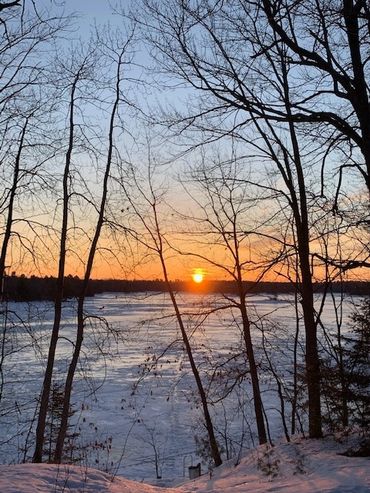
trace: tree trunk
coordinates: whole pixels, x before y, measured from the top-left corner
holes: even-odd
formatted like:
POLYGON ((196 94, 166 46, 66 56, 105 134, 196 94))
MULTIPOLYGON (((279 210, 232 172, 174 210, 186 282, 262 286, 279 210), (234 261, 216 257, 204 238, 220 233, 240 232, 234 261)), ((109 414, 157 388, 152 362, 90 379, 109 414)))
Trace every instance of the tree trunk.
POLYGON ((309 260, 309 253, 308 240, 302 239, 298 243, 298 253, 300 260, 300 267, 302 279, 300 288, 301 289, 303 316, 305 329, 306 341, 306 352, 305 356, 306 368, 306 375, 308 394, 309 422, 309 434, 310 438, 322 438, 321 417, 320 392, 320 368, 317 343, 317 328, 314 315, 313 288, 309 260))
POLYGON ((54 457, 54 463, 60 463, 62 459, 64 444, 67 431, 71 396, 74 378, 82 346, 84 334, 84 304, 87 290, 90 279, 97 247, 103 225, 108 192, 108 183, 110 175, 114 145, 114 130, 115 122, 120 100, 121 68, 125 49, 124 47, 118 58, 116 78, 115 97, 111 113, 110 120, 108 138, 108 153, 103 182, 103 187, 98 219, 91 245, 86 266, 82 289, 78 300, 77 315, 77 332, 73 355, 69 366, 64 389, 63 404, 63 408, 54 457))
POLYGON ((264 420, 263 407, 261 396, 257 366, 255 361, 254 352, 250 329, 250 323, 246 307, 244 289, 240 280, 238 283, 240 302, 239 306, 241 312, 243 328, 243 335, 249 366, 253 392, 253 397, 256 422, 258 432, 259 442, 261 444, 267 443, 267 438, 264 420))
POLYGON ((206 395, 199 372, 194 359, 191 346, 183 323, 181 314, 171 285, 168 276, 164 258, 161 252, 160 257, 167 290, 170 296, 175 312, 180 329, 183 341, 189 361, 196 383, 202 406, 205 423, 208 434, 212 458, 216 467, 221 465, 222 461, 215 435, 212 419, 209 412, 208 404, 206 395))
POLYGON ((74 144, 74 120, 75 92, 80 75, 79 71, 73 81, 71 89, 70 103, 69 107, 70 111, 69 124, 69 139, 63 178, 63 211, 61 233, 58 274, 56 289, 56 295, 54 305, 54 319, 48 355, 47 364, 44 377, 36 433, 36 441, 33 462, 39 463, 42 462, 43 449, 44 445, 46 420, 52 380, 56 349, 59 333, 62 309, 66 255, 67 232, 68 226, 69 192, 68 184, 70 173, 71 158, 74 144))
POLYGON ((7 251, 10 239, 13 222, 14 206, 14 201, 17 193, 19 176, 21 155, 23 148, 25 136, 29 120, 27 117, 21 132, 19 144, 14 166, 12 188, 11 186, 10 192, 9 203, 7 209, 7 217, 3 243, 2 245, 0 259, 0 301, 3 299, 4 281, 6 265, 5 266, 6 261, 7 251))
MULTIPOLYGON (((297 245, 300 273, 301 273, 300 286, 305 333, 306 352, 305 357, 309 415, 309 438, 322 438, 322 426, 320 396, 320 368, 317 341, 317 325, 315 320, 312 276, 310 262, 310 243, 308 209, 307 194, 299 144, 291 112, 288 75, 286 61, 283 53, 281 53, 281 64, 284 86, 284 95, 294 162, 297 178, 299 197, 294 193, 292 197, 292 208, 295 218, 295 226, 297 234, 297 245)), ((295 188, 291 179, 291 191, 295 188)))

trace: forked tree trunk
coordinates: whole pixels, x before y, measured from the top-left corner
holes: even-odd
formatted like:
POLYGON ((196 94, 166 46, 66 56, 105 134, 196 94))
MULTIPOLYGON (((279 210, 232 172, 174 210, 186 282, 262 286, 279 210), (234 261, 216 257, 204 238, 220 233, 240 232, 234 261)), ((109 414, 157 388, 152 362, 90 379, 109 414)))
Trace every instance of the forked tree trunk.
POLYGON ((67 232, 68 226, 69 196, 69 188, 68 183, 70 176, 70 170, 71 160, 74 144, 74 132, 75 124, 74 120, 75 98, 76 89, 80 76, 80 71, 78 71, 72 83, 71 90, 69 108, 70 113, 69 118, 69 135, 68 148, 66 154, 65 165, 63 179, 63 209, 61 234, 58 273, 54 306, 54 319, 49 348, 46 370, 45 371, 40 402, 40 407, 37 424, 35 449, 33 457, 33 462, 40 463, 42 460, 45 436, 45 430, 51 387, 56 350, 59 333, 62 309, 66 255, 67 232))
POLYGON ((108 138, 109 142, 107 159, 103 182, 103 187, 98 219, 90 248, 83 281, 81 292, 78 299, 77 316, 77 333, 72 358, 69 366, 64 388, 63 405, 61 420, 54 456, 54 463, 60 463, 62 459, 65 439, 68 427, 69 412, 73 383, 84 337, 84 304, 88 286, 90 279, 97 247, 104 221, 105 210, 108 192, 108 183, 110 175, 114 145, 114 130, 115 122, 120 100, 121 68, 123 62, 124 48, 119 56, 117 64, 115 98, 111 113, 108 138))

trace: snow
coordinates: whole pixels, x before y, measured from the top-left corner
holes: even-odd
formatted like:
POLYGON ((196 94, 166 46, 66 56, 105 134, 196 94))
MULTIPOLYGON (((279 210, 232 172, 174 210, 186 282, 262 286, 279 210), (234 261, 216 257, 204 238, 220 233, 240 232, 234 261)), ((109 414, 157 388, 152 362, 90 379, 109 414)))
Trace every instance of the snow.
POLYGON ((200 493, 207 492, 229 492, 242 493, 246 492, 261 493, 275 492, 294 493, 370 493, 369 458, 350 458, 337 454, 347 448, 333 441, 304 440, 283 444, 273 448, 260 447, 248 454, 237 468, 233 468, 230 463, 223 466, 213 475, 212 479, 201 478, 191 491, 200 493))
POLYGON ((208 472, 197 479, 172 488, 162 488, 133 481, 116 476, 113 481, 110 475, 97 470, 77 466, 41 464, 29 464, 0 466, 0 493, 49 493, 53 492, 116 493, 238 493, 267 493, 272 492, 297 493, 370 493, 369 458, 347 457, 340 454, 347 450, 350 443, 347 439, 339 442, 332 438, 323 440, 305 440, 297 437, 293 442, 279 444, 274 447, 261 446, 251 451, 235 467, 235 460, 225 463, 211 474, 208 472))
POLYGON ((3 493, 45 493, 58 492, 111 493, 151 493, 156 492, 160 489, 149 485, 145 485, 125 479, 117 478, 112 482, 109 475, 100 471, 93 469, 84 469, 78 466, 58 466, 50 464, 21 464, 23 465, 4 466, 0 466, 0 491, 3 493))

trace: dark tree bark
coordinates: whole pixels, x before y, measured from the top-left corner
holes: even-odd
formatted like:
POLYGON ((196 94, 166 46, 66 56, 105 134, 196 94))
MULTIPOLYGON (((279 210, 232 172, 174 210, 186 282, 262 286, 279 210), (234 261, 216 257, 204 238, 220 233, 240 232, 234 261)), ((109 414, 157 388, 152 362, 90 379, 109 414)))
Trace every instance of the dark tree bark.
POLYGON ((80 294, 78 298, 77 315, 77 331, 72 358, 69 366, 64 388, 63 404, 63 408, 54 457, 54 463, 60 463, 62 458, 64 443, 68 427, 68 422, 70 405, 73 383, 79 359, 83 341, 85 320, 84 315, 84 304, 98 243, 104 223, 105 212, 108 194, 108 187, 112 163, 114 147, 114 130, 121 97, 122 67, 127 46, 131 39, 129 39, 121 51, 118 55, 115 90, 115 98, 112 109, 110 119, 108 137, 108 151, 106 165, 104 174, 101 199, 98 217, 87 260, 83 282, 80 294))
POLYGON ((82 74, 82 67, 80 67, 73 79, 71 86, 69 108, 69 135, 67 151, 65 157, 65 164, 63 178, 63 204, 61 232, 59 255, 58 275, 56 285, 56 294, 54 302, 54 319, 49 348, 40 401, 40 408, 38 416, 36 434, 35 449, 32 461, 38 463, 42 462, 45 433, 46 420, 51 388, 54 364, 61 320, 66 258, 69 205, 70 194, 69 185, 71 160, 75 139, 75 119, 74 115, 76 102, 76 89, 82 74))
POLYGON ((18 150, 15 160, 13 174, 13 179, 12 186, 9 192, 9 199, 7 207, 7 216, 3 242, 1 249, 0 260, 0 300, 2 300, 3 296, 4 278, 6 266, 6 259, 8 247, 12 232, 14 209, 14 203, 18 189, 19 181, 21 157, 22 151, 24 146, 24 142, 28 124, 30 118, 26 118, 20 135, 18 150))
POLYGON ((0 12, 5 9, 13 7, 20 6, 21 4, 21 0, 14 0, 14 1, 6 3, 2 2, 0 4, 0 12))
MULTIPOLYGON (((310 239, 308 209, 308 202, 306 194, 306 187, 299 145, 294 123, 290 118, 289 125, 289 130, 293 151, 294 165, 296 170, 299 194, 299 203, 295 194, 291 196, 292 201, 291 203, 295 219, 295 224, 297 235, 297 245, 301 276, 301 281, 300 286, 302 297, 302 305, 306 338, 306 370, 308 394, 309 416, 309 433, 311 438, 320 438, 322 435, 322 430, 320 396, 320 368, 317 343, 317 326, 315 317, 312 276, 310 261, 310 239)), ((282 69, 284 81, 285 99, 288 119, 290 115, 290 108, 289 85, 286 68, 285 61, 282 56, 282 69)), ((289 183, 289 188, 293 189, 293 183, 289 183)))
POLYGON ((121 186, 132 210, 141 223, 148 238, 141 234, 132 232, 131 233, 136 240, 151 251, 159 259, 167 291, 170 297, 185 349, 196 385, 203 412, 204 422, 207 432, 211 455, 214 465, 217 467, 222 464, 222 458, 216 438, 208 401, 207 396, 198 367, 193 354, 193 349, 186 330, 181 312, 177 302, 173 288, 169 278, 166 261, 165 250, 166 240, 161 230, 157 208, 158 204, 158 199, 153 189, 152 178, 152 169, 149 170, 149 196, 146 195, 137 182, 134 170, 128 179, 136 186, 140 196, 149 207, 149 211, 146 213, 140 210, 139 205, 136 200, 132 197, 124 184, 124 180, 121 180, 121 186))

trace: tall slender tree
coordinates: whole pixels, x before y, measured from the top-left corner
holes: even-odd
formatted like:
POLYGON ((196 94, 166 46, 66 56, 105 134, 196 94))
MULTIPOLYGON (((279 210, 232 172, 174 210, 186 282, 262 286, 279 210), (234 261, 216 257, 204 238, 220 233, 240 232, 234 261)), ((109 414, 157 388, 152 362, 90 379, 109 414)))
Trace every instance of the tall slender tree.
MULTIPOLYGON (((110 115, 108 133, 108 142, 106 159, 100 204, 98 208, 98 216, 96 225, 93 234, 86 264, 84 276, 80 293, 78 297, 77 312, 77 328, 73 354, 68 370, 64 388, 63 403, 63 407, 60 426, 57 439, 54 457, 54 462, 60 463, 63 456, 63 448, 66 435, 68 428, 68 423, 72 388, 77 366, 79 359, 83 341, 85 324, 84 304, 96 254, 99 240, 105 220, 106 208, 108 197, 110 176, 114 159, 115 139, 115 129, 117 125, 120 104, 124 98, 122 93, 123 71, 125 65, 129 63, 130 57, 129 49, 134 35, 132 33, 125 42, 119 47, 110 47, 105 43, 105 47, 108 51, 109 57, 113 59, 116 72, 113 80, 114 88, 114 98, 110 115)), ((103 45, 103 39, 100 39, 100 44, 103 45)))
POLYGON ((76 103, 78 96, 78 86, 85 77, 91 60, 91 52, 86 55, 83 55, 81 60, 74 66, 70 70, 70 80, 68 88, 69 93, 68 114, 69 112, 68 131, 68 140, 66 150, 63 177, 62 221, 61 226, 60 235, 59 258, 56 291, 54 303, 54 318, 49 347, 46 369, 45 370, 40 401, 36 433, 35 449, 33 457, 33 462, 42 462, 43 449, 45 437, 45 430, 47 413, 50 396, 55 358, 62 314, 62 303, 64 295, 64 287, 66 260, 68 227, 69 219, 69 208, 71 192, 70 188, 72 155, 76 144, 76 123, 75 119, 76 103))
POLYGON ((132 237, 158 259, 167 291, 169 295, 180 331, 182 340, 195 382, 203 413, 204 424, 207 431, 210 454, 216 468, 222 464, 222 459, 210 410, 207 394, 195 356, 180 307, 171 281, 167 263, 167 256, 169 245, 160 223, 160 204, 162 200, 163 191, 159 192, 155 190, 153 173, 155 168, 149 158, 149 167, 147 183, 141 183, 137 177, 137 173, 131 165, 127 173, 124 173, 120 180, 120 184, 125 198, 129 202, 129 207, 133 212, 134 216, 141 226, 141 231, 130 230, 132 237))

